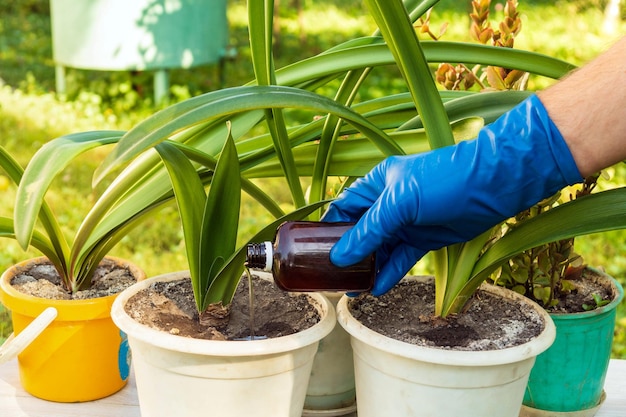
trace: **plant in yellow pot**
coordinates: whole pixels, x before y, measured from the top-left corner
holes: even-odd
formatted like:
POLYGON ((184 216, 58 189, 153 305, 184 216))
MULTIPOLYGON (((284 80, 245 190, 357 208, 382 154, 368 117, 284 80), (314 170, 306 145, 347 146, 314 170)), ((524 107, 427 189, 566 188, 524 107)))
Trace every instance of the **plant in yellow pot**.
POLYGON ((107 256, 112 247, 141 219, 141 215, 160 204, 144 204, 128 193, 128 187, 109 186, 104 194, 129 197, 119 202, 118 208, 96 216, 90 211, 72 241, 67 239, 58 219, 43 198, 55 177, 77 156, 86 151, 116 141, 122 133, 102 131, 64 136, 50 141, 37 152, 24 170, 4 148, 0 147, 0 167, 18 187, 13 218, 0 217, 0 237, 15 239, 25 248, 33 248, 42 253, 43 257, 23 261, 4 272, 0 282, 0 301, 11 311, 15 338, 3 346, 4 351, 10 350, 11 345, 30 324, 47 309, 56 312, 52 321, 28 344, 23 346, 18 356, 20 379, 26 391, 35 396, 52 401, 66 402, 89 401, 107 396, 121 389, 127 382, 130 361, 125 335, 115 326, 110 317, 110 309, 118 291, 145 277, 144 271, 128 261, 107 256))
MULTIPOLYGON (((130 368, 126 338, 110 319, 110 308, 117 294, 85 299, 49 299, 21 292, 12 282, 23 280, 26 275, 29 281, 39 276, 33 269, 50 269, 51 265, 46 257, 23 261, 6 270, 0 281, 0 295, 2 302, 11 312, 14 333, 19 334, 47 309, 53 308, 57 316, 19 355, 20 380, 26 391, 37 397, 53 401, 65 402, 88 401, 104 397, 116 392, 126 384, 130 368)), ((101 265, 107 269, 115 268, 128 276, 128 282, 144 279, 145 275, 137 266, 121 259, 107 257, 101 265)))

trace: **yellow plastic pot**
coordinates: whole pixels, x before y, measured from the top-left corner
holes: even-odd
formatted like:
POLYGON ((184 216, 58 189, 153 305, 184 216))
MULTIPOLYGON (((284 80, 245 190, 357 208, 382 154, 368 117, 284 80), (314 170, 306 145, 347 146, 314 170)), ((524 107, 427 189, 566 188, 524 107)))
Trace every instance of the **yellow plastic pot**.
MULTIPOLYGON (((32 395, 47 400, 61 402, 78 402, 89 401, 105 397, 118 391, 125 386, 129 374, 130 361, 126 336, 115 326, 110 317, 111 306, 117 295, 85 300, 49 300, 28 295, 15 290, 10 284, 13 277, 29 265, 46 259, 36 258, 17 264, 5 271, 0 280, 0 300, 12 313, 13 329, 16 336, 48 307, 54 307, 57 311, 57 316, 52 322, 18 357, 20 380, 25 390, 32 395)), ((145 279, 145 273, 134 265, 119 259, 109 258, 129 269, 137 280, 145 279)))

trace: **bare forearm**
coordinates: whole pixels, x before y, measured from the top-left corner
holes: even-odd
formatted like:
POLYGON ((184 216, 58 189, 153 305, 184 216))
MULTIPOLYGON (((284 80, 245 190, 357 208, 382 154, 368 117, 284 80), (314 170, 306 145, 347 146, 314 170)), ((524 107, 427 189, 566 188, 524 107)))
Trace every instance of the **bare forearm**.
POLYGON ((588 64, 573 72, 559 82, 538 94, 553 121, 558 127, 568 145, 581 174, 584 177, 616 163, 626 158, 626 36, 615 43, 611 48, 588 64))

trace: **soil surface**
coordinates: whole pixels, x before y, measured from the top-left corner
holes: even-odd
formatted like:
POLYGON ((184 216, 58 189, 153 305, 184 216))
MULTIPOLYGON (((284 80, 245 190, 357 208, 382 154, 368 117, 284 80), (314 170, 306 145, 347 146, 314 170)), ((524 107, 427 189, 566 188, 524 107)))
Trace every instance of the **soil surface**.
POLYGON ((589 268, 585 268, 580 270, 578 274, 570 274, 567 278, 575 286, 575 290, 561 295, 556 306, 545 309, 551 314, 570 313, 577 313, 586 311, 584 305, 595 307, 594 293, 603 300, 610 301, 614 300, 618 295, 616 290, 608 279, 604 275, 600 274, 589 268))
POLYGON ((73 294, 64 288, 61 284, 61 278, 51 262, 27 264, 11 281, 12 286, 20 292, 41 298, 61 300, 97 298, 119 293, 136 282, 135 278, 128 269, 119 267, 119 265, 108 259, 104 259, 97 268, 92 279, 91 289, 77 292, 73 294))
POLYGON ((223 340, 234 340, 256 338, 272 338, 292 334, 310 327, 319 322, 320 316, 314 305, 315 301, 306 294, 293 294, 282 291, 272 282, 253 276, 254 305, 253 310, 254 335, 251 335, 248 279, 245 277, 241 280, 229 309, 230 314, 226 323, 222 326, 213 327, 200 324, 190 280, 184 279, 166 282, 158 282, 132 296, 124 308, 128 314, 142 324, 178 335, 202 339, 223 340))
POLYGON ((389 337, 416 345, 458 350, 490 350, 507 348, 525 343, 535 337, 543 330, 544 322, 541 316, 533 309, 517 301, 501 298, 480 289, 470 301, 462 314, 444 319, 434 317, 434 286, 432 280, 419 281, 403 280, 390 291, 378 298, 364 293, 350 300, 349 307, 354 317, 367 327, 389 337))
MULTIPOLYGON (((366 326, 386 336, 413 344, 459 350, 477 350, 500 349, 514 346, 524 343, 538 335, 543 328, 543 320, 536 312, 516 301, 502 299, 480 289, 469 302, 464 313, 446 319, 434 318, 434 286, 431 281, 418 283, 404 280, 389 292, 377 298, 365 293, 349 301, 349 306, 353 315, 366 326)), ((618 294, 616 289, 608 279, 591 269, 586 268, 577 276, 567 276, 577 288, 559 298, 559 304, 547 310, 550 314, 564 314, 584 312, 583 305, 595 305, 593 294, 600 296, 602 300, 614 300, 618 294)))
MULTIPOLYGON (((350 300, 349 305, 354 316, 366 326, 384 335, 413 344, 459 350, 481 350, 500 349, 522 344, 535 337, 543 328, 543 321, 537 313, 515 301, 501 299, 480 289, 469 302, 464 313, 447 319, 434 318, 434 287, 431 282, 416 283, 405 280, 381 297, 363 294, 350 300)), ((160 282, 132 297, 126 308, 130 315, 143 324, 178 335, 196 338, 226 340, 279 337, 309 328, 319 321, 319 315, 307 294, 293 294, 282 291, 271 282, 254 276, 253 287, 255 304, 253 310, 254 332, 250 331, 250 317, 248 279, 242 278, 228 312, 227 326, 212 326, 200 325, 189 278, 170 282, 160 282)), ((71 294, 60 285, 59 275, 51 264, 32 264, 12 280, 12 285, 19 291, 39 297, 51 299, 85 299, 105 296, 118 293, 134 283, 135 279, 127 269, 114 268, 115 264, 105 259, 94 275, 91 289, 71 294)), ((583 304, 593 304, 593 293, 605 300, 612 300, 616 295, 614 288, 603 286, 601 276, 590 270, 586 270, 575 282, 577 289, 561 299, 558 306, 548 311, 552 313, 581 312, 583 304)))

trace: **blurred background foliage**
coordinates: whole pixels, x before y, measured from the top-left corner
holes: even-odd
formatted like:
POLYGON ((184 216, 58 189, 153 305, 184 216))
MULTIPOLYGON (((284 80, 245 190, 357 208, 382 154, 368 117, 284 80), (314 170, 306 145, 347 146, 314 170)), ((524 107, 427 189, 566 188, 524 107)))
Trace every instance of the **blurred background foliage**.
MULTIPOLYGON (((66 69, 67 94, 59 98, 55 93, 55 76, 50 28, 50 9, 48 0, 13 0, 0 3, 0 142, 24 165, 42 144, 54 137, 71 132, 98 129, 125 129, 160 108, 153 103, 153 82, 151 72, 113 72, 66 69)), ((605 19, 606 0, 518 0, 523 27, 515 42, 515 48, 537 51, 581 65, 600 53, 621 33, 626 33, 626 6, 623 2, 610 30, 605 19)), ((277 68, 313 55, 348 39, 372 34, 376 28, 360 0, 276 0, 275 56, 277 68)), ((228 0, 229 46, 236 53, 220 64, 170 72, 170 103, 224 87, 241 85, 251 80, 252 70, 249 54, 246 4, 245 0, 228 0)), ((149 275, 186 268, 176 207, 170 205, 126 238, 114 250, 115 255, 129 258, 144 268, 149 275)), ((103 156, 100 150, 84 156, 82 164, 74 164, 59 181, 49 203, 56 211, 64 213, 63 221, 69 232, 79 220, 89 204, 91 174, 103 156)), ((626 285, 626 231, 617 231, 577 238, 576 248, 589 264, 601 267, 626 285)), ((428 27, 444 40, 472 41, 469 34, 471 1, 443 0, 432 10, 428 27)), ((376 69, 370 78, 372 87, 363 92, 363 98, 378 97, 404 91, 404 85, 395 68, 376 69)), ((269 221, 269 216, 257 213, 253 204, 248 201, 243 203, 241 228, 250 234, 269 221)), ((0 270, 34 253, 25 253, 11 241, 0 241, 0 270)), ((620 307, 613 352, 615 357, 626 357, 626 312, 620 307)), ((14 190, 0 171, 0 215, 11 215, 14 190)), ((607 170, 610 179, 600 181, 599 188, 612 188, 626 184, 626 171, 619 165, 607 170)), ((277 201, 288 206, 290 199, 281 183, 264 179, 262 186, 274 193, 277 201)), ((10 332, 7 313, 0 305, 0 343, 10 332)), ((491 18, 497 23, 502 15, 503 1, 493 0, 491 18)), ((545 89, 547 80, 529 80, 529 89, 545 89)), ((430 273, 427 259, 419 263, 423 272, 430 273)), ((421 33, 420 38, 429 39, 427 34, 421 33)))

